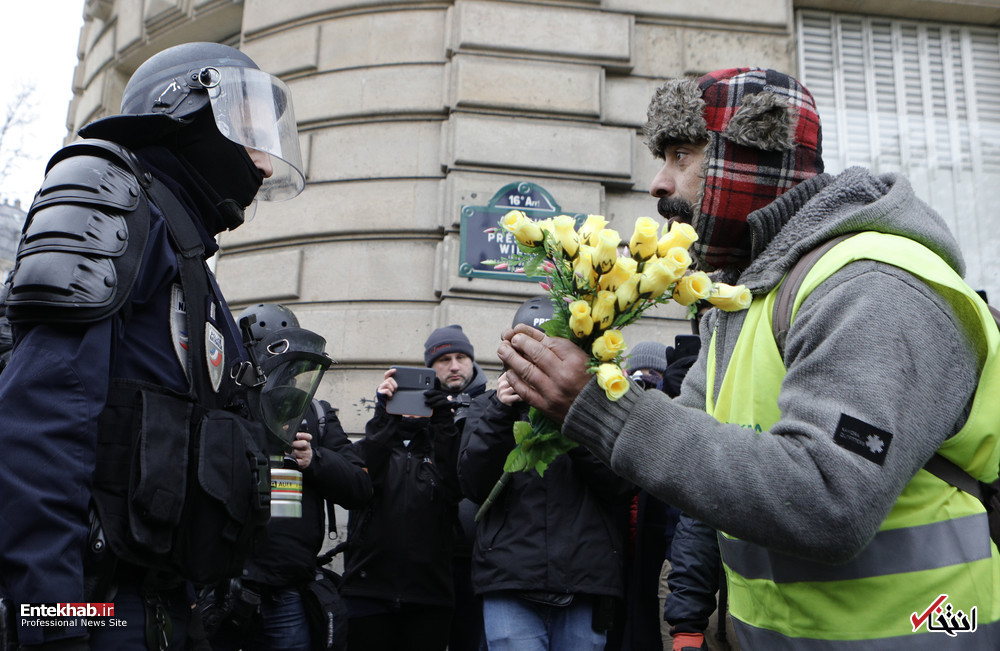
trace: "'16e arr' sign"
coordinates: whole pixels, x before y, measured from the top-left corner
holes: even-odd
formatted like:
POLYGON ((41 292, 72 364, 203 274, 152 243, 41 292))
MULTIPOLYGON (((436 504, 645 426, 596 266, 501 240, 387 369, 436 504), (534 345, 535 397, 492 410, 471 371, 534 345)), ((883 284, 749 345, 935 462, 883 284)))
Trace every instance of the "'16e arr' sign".
MULTIPOLYGON (((536 221, 565 214, 547 191, 531 182, 510 183, 499 190, 485 206, 462 205, 460 230, 461 244, 459 275, 470 277, 486 277, 516 280, 538 281, 538 277, 528 277, 519 268, 495 269, 493 263, 498 262, 518 252, 514 235, 497 227, 501 219, 509 210, 520 210, 536 221)), ((579 224, 585 218, 585 214, 574 214, 579 224)))

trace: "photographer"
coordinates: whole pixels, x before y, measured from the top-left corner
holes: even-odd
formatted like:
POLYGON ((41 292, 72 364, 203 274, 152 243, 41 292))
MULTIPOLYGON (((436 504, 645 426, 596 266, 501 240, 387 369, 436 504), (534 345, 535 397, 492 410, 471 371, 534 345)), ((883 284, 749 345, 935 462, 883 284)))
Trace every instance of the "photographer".
POLYGON ((364 507, 350 511, 343 591, 350 619, 348 648, 357 651, 393 651, 397 649, 443 651, 449 643, 449 629, 455 608, 453 562, 460 495, 455 471, 460 440, 463 394, 475 395, 485 389, 485 377, 474 361, 473 347, 459 325, 436 329, 425 342, 425 363, 436 374, 435 388, 425 391, 425 402, 432 412, 428 418, 388 413, 387 404, 398 389, 394 368, 388 370, 378 388, 375 415, 366 426, 366 436, 354 446, 367 467, 374 489, 373 497, 364 507))

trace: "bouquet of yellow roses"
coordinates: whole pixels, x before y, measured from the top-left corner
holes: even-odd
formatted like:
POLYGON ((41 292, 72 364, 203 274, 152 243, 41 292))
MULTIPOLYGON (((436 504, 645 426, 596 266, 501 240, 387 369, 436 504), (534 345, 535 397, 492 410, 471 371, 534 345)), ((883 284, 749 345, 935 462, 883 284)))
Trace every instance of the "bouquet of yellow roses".
MULTIPOLYGON (((677 221, 661 229, 654 219, 640 216, 627 243, 615 230, 606 228, 608 221, 601 215, 589 215, 578 230, 575 217, 564 215, 536 222, 520 210, 512 210, 504 215, 499 226, 515 236, 519 252, 496 266, 520 265, 529 276, 548 276, 542 286, 549 294, 554 306, 554 317, 542 326, 547 335, 570 339, 590 355, 588 370, 594 374, 609 400, 615 401, 628 391, 629 381, 620 366, 627 347, 621 329, 637 320, 649 308, 672 300, 694 311, 699 300, 706 300, 725 311, 747 309, 752 297, 745 287, 714 283, 705 272, 689 272, 692 261, 688 249, 698 236, 691 226, 677 221)), ((555 457, 578 445, 561 435, 558 426, 534 408, 529 410, 529 420, 514 423, 515 446, 505 462, 504 473, 475 517, 479 520, 509 480, 510 473, 534 469, 541 476, 555 457)))

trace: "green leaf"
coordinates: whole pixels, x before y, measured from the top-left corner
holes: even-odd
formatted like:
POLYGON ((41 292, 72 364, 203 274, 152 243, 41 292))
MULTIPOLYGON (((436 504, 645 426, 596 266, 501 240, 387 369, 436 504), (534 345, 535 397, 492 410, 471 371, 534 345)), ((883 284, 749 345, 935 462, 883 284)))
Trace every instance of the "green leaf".
POLYGON ((542 265, 546 259, 545 255, 541 254, 533 257, 525 263, 524 267, 526 275, 530 277, 539 277, 546 276, 546 272, 542 269, 542 265))
POLYGON ((513 433, 514 439, 517 444, 521 444, 525 437, 529 435, 532 431, 532 427, 530 423, 526 421, 516 421, 513 426, 513 433))
POLYGON ((548 336, 568 339, 572 339, 572 333, 566 323, 559 319, 554 318, 542 324, 542 328, 548 336))
POLYGON ((528 460, 520 447, 515 447, 509 454, 504 465, 504 470, 507 472, 518 472, 527 468, 528 460))

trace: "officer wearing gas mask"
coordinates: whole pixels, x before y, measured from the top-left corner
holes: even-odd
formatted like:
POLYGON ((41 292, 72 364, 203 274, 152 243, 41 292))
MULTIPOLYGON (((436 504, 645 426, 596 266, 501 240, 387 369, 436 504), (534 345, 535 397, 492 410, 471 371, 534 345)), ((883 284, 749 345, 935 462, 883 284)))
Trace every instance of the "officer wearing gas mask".
MULTIPOLYGON (((0 379, 0 523, 0 594, 13 612, 21 649, 181 649, 190 612, 189 587, 237 572, 269 514, 265 427, 251 415, 246 396, 265 385, 260 374, 242 372, 248 354, 206 260, 216 252, 215 235, 240 225, 256 199, 279 200, 296 196, 305 186, 289 89, 236 49, 215 43, 186 43, 160 52, 137 68, 124 90, 121 113, 84 126, 80 139, 54 154, 27 218, 15 268, 5 288, 7 311, 16 338, 11 358, 0 379), (113 615, 39 622, 46 617, 21 617, 25 604, 113 603, 113 615), (257 377, 252 389, 238 385, 235 378, 257 377)), ((285 415, 297 423, 302 413, 285 415)))
MULTIPOLYGON (((328 621, 316 622, 307 617, 305 586, 314 579, 326 529, 324 515, 332 513, 333 503, 348 509, 362 507, 372 496, 372 482, 340 423, 336 411, 326 400, 313 399, 296 428, 288 428, 284 441, 272 436, 267 444, 272 468, 301 475, 301 498, 299 502, 272 499, 272 517, 267 526, 266 535, 246 563, 241 577, 204 591, 198 600, 212 648, 221 651, 240 648, 256 651, 308 651, 312 648, 340 648, 344 645, 323 644, 324 639, 346 641, 346 630, 327 630, 328 621)), ((236 320, 250 332, 257 360, 269 378, 288 377, 290 371, 274 367, 271 361, 281 363, 282 351, 293 347, 292 370, 309 368, 302 351, 322 351, 322 337, 302 328, 293 312, 281 304, 263 303, 246 308, 236 320)), ((278 392, 288 392, 289 382, 261 392, 265 397, 278 392)), ((334 621, 334 626, 343 626, 345 622, 334 621)))

